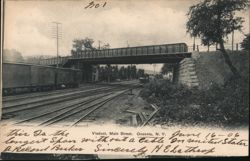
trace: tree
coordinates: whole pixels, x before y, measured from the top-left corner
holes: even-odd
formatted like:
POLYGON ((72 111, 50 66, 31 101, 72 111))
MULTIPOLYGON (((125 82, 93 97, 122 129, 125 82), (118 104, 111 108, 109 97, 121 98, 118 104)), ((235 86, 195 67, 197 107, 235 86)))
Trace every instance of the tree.
POLYGON ((244 50, 246 50, 250 51, 250 33, 246 35, 246 36, 240 44, 241 44, 241 48, 244 50))
POLYGON ((119 70, 119 78, 121 79, 125 79, 125 69, 123 65, 119 70))
POLYGON ((3 52, 3 62, 7 61, 16 62, 24 62, 24 59, 21 53, 18 51, 14 49, 8 50, 10 49, 4 49, 3 52))
POLYGON ((134 79, 136 78, 136 73, 137 69, 135 65, 134 64, 131 68, 131 78, 134 79))
POLYGON ((175 64, 170 64, 166 63, 162 66, 161 70, 161 74, 166 74, 173 71, 173 68, 177 65, 175 64))
POLYGON ((93 45, 95 41, 91 38, 85 37, 87 38, 81 39, 74 39, 73 42, 73 49, 71 50, 71 54, 74 55, 78 52, 85 50, 97 50, 98 47, 101 50, 108 49, 110 48, 110 44, 109 43, 105 43, 101 46, 97 47, 93 47, 95 46, 93 45))
POLYGON ((93 46, 94 40, 90 38, 86 37, 85 39, 74 39, 73 42, 73 51, 77 51, 76 52, 84 50, 95 50, 95 48, 93 46))
POLYGON ((144 77, 145 73, 144 75, 144 69, 138 69, 137 74, 137 78, 144 77))
POLYGON ((236 17, 235 12, 245 9, 247 5, 247 0, 204 0, 204 1, 190 7, 189 11, 187 15, 188 17, 188 21, 186 25, 187 29, 187 33, 188 31, 192 37, 200 37, 203 45, 212 45, 218 43, 220 46, 220 51, 221 51, 226 63, 229 67, 235 77, 240 77, 238 70, 234 66, 224 46, 224 39, 231 33, 235 30, 242 30, 242 24, 245 20, 241 17, 236 17))
POLYGON ((108 49, 110 48, 110 45, 111 44, 107 43, 100 47, 101 50, 108 49))
POLYGON ((114 75, 113 73, 114 79, 118 79, 119 77, 119 70, 117 65, 113 67, 114 71, 113 69, 114 75))

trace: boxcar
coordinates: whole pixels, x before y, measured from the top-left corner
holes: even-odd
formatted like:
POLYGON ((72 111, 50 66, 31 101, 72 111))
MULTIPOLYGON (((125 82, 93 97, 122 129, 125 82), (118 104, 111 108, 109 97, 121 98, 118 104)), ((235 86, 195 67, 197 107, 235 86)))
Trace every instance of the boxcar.
POLYGON ((81 71, 79 70, 74 69, 58 68, 46 66, 34 65, 18 63, 8 63, 6 62, 2 64, 3 66, 2 74, 3 88, 3 95, 7 95, 26 92, 46 90, 65 87, 77 87, 79 84, 81 80, 81 71))
POLYGON ((32 90, 38 90, 49 89, 53 87, 55 83, 55 68, 49 67, 40 66, 30 65, 31 71, 31 84, 32 90))
POLYGON ((30 67, 29 65, 19 64, 7 63, 3 63, 2 77, 3 89, 3 94, 7 93, 11 93, 13 90, 17 90, 17 88, 26 88, 30 86, 31 84, 31 79, 30 67))
POLYGON ((80 74, 82 73, 78 70, 69 69, 65 69, 59 68, 57 72, 57 85, 60 87, 62 87, 62 85, 70 87, 77 87, 79 85, 81 77, 80 74))

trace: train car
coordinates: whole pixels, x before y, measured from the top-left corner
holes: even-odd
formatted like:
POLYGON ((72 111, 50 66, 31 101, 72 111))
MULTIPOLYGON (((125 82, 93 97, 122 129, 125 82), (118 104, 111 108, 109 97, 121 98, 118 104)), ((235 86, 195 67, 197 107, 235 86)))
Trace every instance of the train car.
POLYGON ((63 87, 63 88, 66 87, 78 87, 79 84, 81 79, 81 74, 80 70, 70 69, 66 69, 60 68, 59 70, 58 68, 57 75, 57 80, 56 85, 57 83, 58 88, 63 87))
POLYGON ((81 70, 77 70, 75 71, 76 73, 76 80, 74 82, 77 84, 74 84, 78 87, 82 80, 83 76, 82 74, 83 74, 81 70))
POLYGON ((58 68, 46 66, 17 63, 10 63, 7 62, 3 63, 2 77, 3 87, 3 95, 8 95, 20 93, 29 92, 48 90, 71 87, 77 87, 79 84, 81 80, 81 71, 79 70, 74 69, 58 68))
POLYGON ((2 65, 3 70, 2 71, 2 79, 3 95, 8 94, 14 93, 14 91, 18 92, 18 90, 23 90, 31 86, 31 81, 30 76, 31 78, 30 70, 30 66, 28 65, 22 64, 4 63, 2 65))
POLYGON ((56 72, 55 68, 51 67, 38 66, 34 65, 30 65, 30 70, 31 78, 30 76, 31 82, 31 91, 44 90, 49 90, 54 88, 55 80, 55 72, 56 72))

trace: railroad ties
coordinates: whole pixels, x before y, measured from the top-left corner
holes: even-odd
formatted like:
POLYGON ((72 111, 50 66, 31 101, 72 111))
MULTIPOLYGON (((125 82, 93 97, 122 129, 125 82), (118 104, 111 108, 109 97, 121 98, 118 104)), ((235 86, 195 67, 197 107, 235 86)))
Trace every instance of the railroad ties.
MULTIPOLYGON (((122 85, 117 84, 111 85, 101 85, 103 84, 84 86, 80 87, 77 89, 69 89, 46 92, 23 94, 23 95, 3 97, 3 120, 11 120, 14 124, 19 125, 25 125, 46 126, 58 125, 69 126, 81 126, 81 124, 93 120, 93 113, 102 107, 109 102, 118 101, 115 99, 123 95, 128 95, 125 97, 135 97, 131 93, 132 89, 139 88, 138 83, 131 84, 134 86, 128 86, 130 85, 125 83, 122 85)), ((134 113, 130 111, 132 113, 131 117, 134 119, 130 122, 132 126, 145 126, 153 116, 155 113, 148 117, 143 113, 134 113)))

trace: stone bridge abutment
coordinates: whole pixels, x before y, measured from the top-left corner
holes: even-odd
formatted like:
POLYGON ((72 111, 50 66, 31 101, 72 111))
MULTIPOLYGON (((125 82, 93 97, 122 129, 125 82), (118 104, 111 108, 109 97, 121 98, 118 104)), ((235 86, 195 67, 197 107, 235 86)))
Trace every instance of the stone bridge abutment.
POLYGON ((190 87, 197 87, 199 86, 199 82, 196 71, 196 61, 199 56, 199 52, 195 51, 196 52, 192 52, 192 54, 190 58, 185 58, 179 62, 177 66, 175 67, 174 72, 174 79, 173 81, 178 84, 182 84, 187 86, 190 87))

